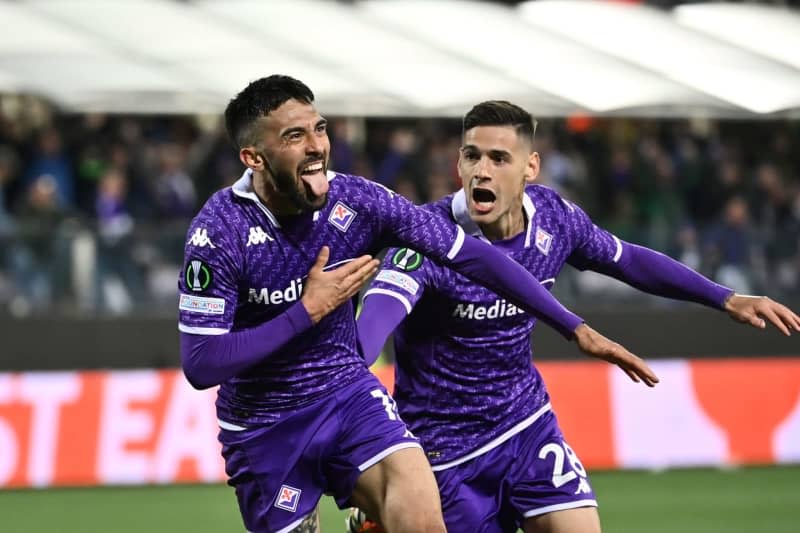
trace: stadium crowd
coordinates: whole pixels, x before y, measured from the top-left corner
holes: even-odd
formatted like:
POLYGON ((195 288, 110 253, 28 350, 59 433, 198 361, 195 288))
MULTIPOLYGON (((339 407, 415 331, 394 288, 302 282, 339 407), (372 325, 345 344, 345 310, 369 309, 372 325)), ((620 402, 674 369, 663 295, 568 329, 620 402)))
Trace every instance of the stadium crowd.
MULTIPOLYGON (((0 312, 22 316, 53 311, 122 314, 134 312, 174 314, 177 278, 188 220, 212 191, 234 182, 243 168, 216 117, 63 115, 33 97, 9 96, 0 99, 0 312)), ((536 137, 544 168, 539 180, 580 203, 598 223, 624 239, 660 250, 741 293, 757 292, 795 302, 800 295, 800 121, 784 120, 736 121, 593 118, 576 116, 565 119, 543 118, 536 137)), ((372 177, 421 204, 457 189, 456 169, 461 127, 458 119, 362 119, 333 117, 329 126, 332 146, 331 169, 372 177)), ((581 304, 600 294, 614 302, 622 298, 657 303, 603 277, 566 275, 555 291, 566 304, 581 304)))

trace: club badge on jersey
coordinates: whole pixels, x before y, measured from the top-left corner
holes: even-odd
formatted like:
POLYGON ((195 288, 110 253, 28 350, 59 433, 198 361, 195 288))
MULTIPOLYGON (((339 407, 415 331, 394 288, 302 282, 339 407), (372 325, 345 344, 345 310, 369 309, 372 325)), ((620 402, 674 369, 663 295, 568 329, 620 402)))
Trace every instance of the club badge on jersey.
POLYGON ((328 220, 331 224, 342 232, 346 232, 357 215, 357 213, 342 202, 341 201, 337 201, 330 213, 328 220))
POLYGON ((535 238, 535 245, 544 255, 548 255, 553 241, 553 236, 539 227, 537 227, 535 238))

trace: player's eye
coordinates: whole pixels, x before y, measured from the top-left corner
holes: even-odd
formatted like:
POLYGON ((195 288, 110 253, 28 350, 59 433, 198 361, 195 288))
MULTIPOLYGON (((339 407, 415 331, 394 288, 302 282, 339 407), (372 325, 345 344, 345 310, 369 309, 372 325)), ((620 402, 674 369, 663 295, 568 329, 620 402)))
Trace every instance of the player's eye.
POLYGON ((316 130, 319 133, 324 133, 327 129, 327 124, 325 123, 324 123, 317 125, 316 130))
POLYGON ((464 151, 463 153, 463 157, 468 160, 472 161, 476 161, 480 158, 478 153, 473 151, 464 151))
POLYGON ((296 141, 300 140, 303 136, 303 133, 299 131, 292 131, 294 132, 290 132, 287 136, 287 139, 291 141, 296 141))

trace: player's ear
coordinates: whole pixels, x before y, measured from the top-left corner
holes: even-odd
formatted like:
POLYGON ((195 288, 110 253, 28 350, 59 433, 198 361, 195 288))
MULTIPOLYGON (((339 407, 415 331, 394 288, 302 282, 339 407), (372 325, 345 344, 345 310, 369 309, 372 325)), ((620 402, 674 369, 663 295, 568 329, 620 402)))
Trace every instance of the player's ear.
POLYGON ((248 147, 240 148, 239 157, 243 164, 254 171, 262 172, 265 167, 265 162, 263 157, 254 147, 250 146, 248 147))
POLYGON ((528 161, 526 165, 525 174, 525 181, 529 183, 535 181, 539 174, 540 170, 540 157, 538 153, 534 151, 530 155, 528 161))

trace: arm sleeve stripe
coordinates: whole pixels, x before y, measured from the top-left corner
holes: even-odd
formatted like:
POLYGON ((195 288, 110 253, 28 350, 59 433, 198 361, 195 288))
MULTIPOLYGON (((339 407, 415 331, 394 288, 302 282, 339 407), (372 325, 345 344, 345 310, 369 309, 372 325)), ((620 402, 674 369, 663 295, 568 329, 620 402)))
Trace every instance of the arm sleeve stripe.
POLYGON ((463 230, 460 226, 457 226, 457 233, 455 241, 452 246, 450 250, 447 254, 447 258, 451 260, 457 255, 463 245, 465 237, 465 234, 463 230))
POLYGON ((619 260, 622 254, 623 249, 621 241, 616 236, 612 236, 617 246, 617 249, 615 254, 613 258, 613 262, 617 263, 619 260))
POLYGON ((364 299, 371 294, 382 294, 393 297, 400 301, 406 309, 408 315, 412 312, 412 307, 408 299, 403 295, 393 291, 385 289, 379 288, 370 288, 364 295, 364 299))
POLYGON ((179 323, 178 329, 182 332, 191 334, 206 335, 220 335, 228 333, 230 330, 225 328, 203 327, 189 326, 179 323))

